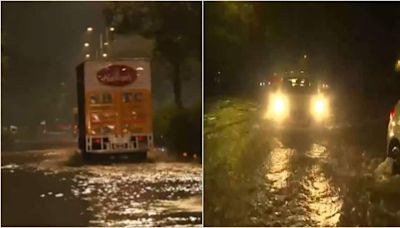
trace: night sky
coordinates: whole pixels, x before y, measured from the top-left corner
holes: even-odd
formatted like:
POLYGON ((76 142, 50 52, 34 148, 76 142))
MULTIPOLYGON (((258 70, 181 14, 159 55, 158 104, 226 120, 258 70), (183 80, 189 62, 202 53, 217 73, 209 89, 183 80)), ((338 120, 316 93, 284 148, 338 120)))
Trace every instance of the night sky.
POLYGON ((266 4, 266 14, 260 17, 265 20, 267 29, 265 43, 270 50, 268 58, 274 63, 281 62, 287 55, 297 57, 307 52, 311 66, 320 72, 326 71, 341 73, 346 72, 363 76, 369 75, 374 78, 378 74, 393 75, 394 64, 400 56, 400 3, 353 3, 333 2, 331 3, 292 3, 266 4))
POLYGON ((69 119, 71 115, 71 110, 75 102, 74 85, 75 76, 74 71, 75 66, 82 60, 81 53, 82 44, 81 37, 87 26, 104 27, 104 18, 102 14, 104 3, 94 2, 2 2, 2 46, 5 53, 9 58, 9 70, 2 82, 2 111, 3 123, 11 122, 17 124, 31 123, 41 119, 52 117, 62 119, 69 119), (58 105, 61 107, 56 110, 50 108, 58 105))
MULTIPOLYGON (((387 86, 392 86, 400 82, 394 78, 400 78, 394 71, 396 62, 400 57, 400 4, 396 2, 280 2, 206 2, 205 7, 205 57, 207 61, 205 65, 205 71, 215 75, 221 68, 227 85, 229 82, 232 91, 237 91, 242 87, 244 93, 248 92, 248 87, 241 86, 244 77, 251 82, 249 86, 258 85, 259 80, 262 80, 276 72, 300 71, 299 63, 307 63, 307 72, 318 79, 322 78, 330 81, 337 87, 345 88, 349 91, 358 91, 360 95, 366 97, 372 94, 382 94, 388 91, 387 86), (231 37, 239 36, 240 42, 235 43, 227 39, 220 38, 219 33, 212 31, 223 31, 231 37), (227 14, 234 4, 240 5, 243 9, 235 13, 227 14), (248 19, 249 24, 241 23, 241 17, 248 19), (250 15, 246 15, 246 6, 250 10, 250 15), (307 60, 303 60, 304 53, 308 56, 307 60), (223 15, 242 15, 236 17, 223 15), (222 64, 211 65, 217 62, 222 64)), ((224 89, 216 87, 217 93, 224 89)))

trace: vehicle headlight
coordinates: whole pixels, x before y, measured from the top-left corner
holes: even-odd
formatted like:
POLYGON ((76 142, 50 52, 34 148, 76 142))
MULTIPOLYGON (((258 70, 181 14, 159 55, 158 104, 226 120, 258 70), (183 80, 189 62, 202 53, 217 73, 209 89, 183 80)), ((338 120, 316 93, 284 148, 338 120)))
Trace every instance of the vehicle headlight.
POLYGON ((287 97, 280 93, 276 94, 272 94, 269 99, 268 108, 266 115, 267 118, 277 120, 281 120, 287 117, 289 109, 289 106, 287 97))
POLYGON ((280 114, 284 112, 285 108, 284 99, 283 101, 282 97, 277 97, 273 102, 273 111, 278 114, 280 114))
POLYGON ((321 95, 317 95, 312 99, 311 108, 311 112, 315 119, 319 121, 327 118, 329 114, 329 103, 327 98, 321 95))

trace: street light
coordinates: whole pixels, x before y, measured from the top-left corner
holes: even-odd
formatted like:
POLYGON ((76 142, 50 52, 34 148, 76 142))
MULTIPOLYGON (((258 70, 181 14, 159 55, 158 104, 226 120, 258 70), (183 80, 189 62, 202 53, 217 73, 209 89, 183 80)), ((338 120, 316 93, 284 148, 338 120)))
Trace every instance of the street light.
MULTIPOLYGON (((99 34, 92 33, 95 32, 94 27, 86 27, 86 39, 84 43, 83 44, 85 48, 86 52, 88 52, 89 48, 90 47, 94 59, 103 58, 109 58, 108 54, 110 49, 112 45, 111 40, 113 40, 109 38, 113 33, 116 29, 113 27, 105 27, 105 30, 100 29, 99 31, 96 27, 96 30, 99 34), (93 35, 99 35, 99 40, 98 42, 93 40, 94 39, 93 35)), ((92 56, 88 54, 83 55, 87 58, 92 58, 92 56)))

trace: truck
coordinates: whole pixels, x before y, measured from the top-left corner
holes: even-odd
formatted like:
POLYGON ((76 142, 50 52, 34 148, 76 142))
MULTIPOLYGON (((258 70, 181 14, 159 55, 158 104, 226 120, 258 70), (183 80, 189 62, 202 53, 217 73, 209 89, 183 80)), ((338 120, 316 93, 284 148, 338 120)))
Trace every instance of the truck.
POLYGON ((91 60, 85 61, 77 66, 76 70, 77 80, 77 133, 79 150, 85 160, 90 160, 97 156, 102 154, 113 155, 132 155, 145 159, 148 151, 153 145, 152 118, 151 89, 151 78, 150 61, 146 58, 134 58, 132 59, 104 60, 91 60))

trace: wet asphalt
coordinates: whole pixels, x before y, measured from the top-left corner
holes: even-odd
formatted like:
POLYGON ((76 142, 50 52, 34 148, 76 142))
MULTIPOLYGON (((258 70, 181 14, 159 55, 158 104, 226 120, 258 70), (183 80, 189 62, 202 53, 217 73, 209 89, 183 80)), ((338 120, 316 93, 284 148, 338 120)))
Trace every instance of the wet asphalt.
POLYGON ((340 123, 323 132, 305 128, 296 129, 286 128, 275 130, 262 119, 262 108, 255 103, 237 99, 218 100, 206 109, 205 122, 204 187, 204 222, 206 226, 400 226, 400 175, 391 175, 391 161, 385 158, 385 143, 386 120, 380 120, 361 123, 340 123))
MULTIPOLYGON (((310 129, 292 129, 274 130, 260 118, 262 111, 258 105, 246 100, 219 100, 206 109, 204 137, 205 142, 204 165, 204 225, 209 226, 400 226, 400 175, 391 175, 391 161, 385 158, 385 141, 386 121, 381 120, 364 123, 341 123, 326 131, 317 131, 310 129)), ((72 146, 59 149, 41 149, 24 151, 2 151, 1 175, 2 179, 2 226, 199 226, 202 222, 202 176, 201 165, 197 162, 180 162, 168 156, 164 150, 154 150, 147 161, 141 162, 111 161, 107 164, 84 164, 72 146)))
POLYGON ((180 162, 168 156, 164 150, 155 150, 151 152, 147 161, 137 161, 113 160, 96 164, 85 164, 72 146, 66 148, 2 152, 1 175, 2 201, 1 226, 8 226, 153 226, 199 226, 202 222, 202 172, 200 162, 180 162))

